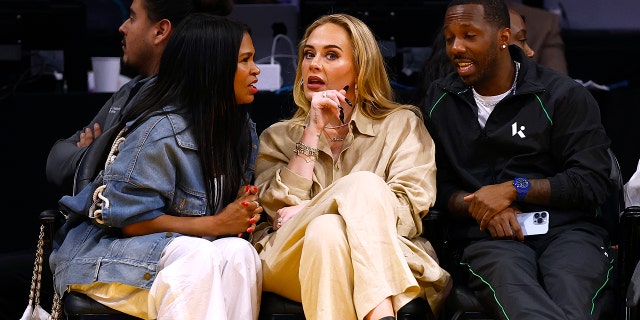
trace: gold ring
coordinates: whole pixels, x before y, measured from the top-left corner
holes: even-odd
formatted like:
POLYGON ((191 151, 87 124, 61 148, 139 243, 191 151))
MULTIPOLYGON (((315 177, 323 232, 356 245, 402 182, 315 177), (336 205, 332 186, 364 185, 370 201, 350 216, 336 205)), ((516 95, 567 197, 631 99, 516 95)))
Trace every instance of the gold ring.
POLYGON ((260 205, 260 203, 256 200, 254 200, 253 203, 255 203, 258 208, 260 205))

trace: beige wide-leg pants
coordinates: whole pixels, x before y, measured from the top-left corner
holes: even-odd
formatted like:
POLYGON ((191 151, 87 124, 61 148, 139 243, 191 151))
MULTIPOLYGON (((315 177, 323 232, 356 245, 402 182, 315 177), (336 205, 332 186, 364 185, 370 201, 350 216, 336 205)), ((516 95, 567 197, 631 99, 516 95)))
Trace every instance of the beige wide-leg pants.
POLYGON ((401 204, 384 180, 371 172, 355 172, 337 180, 312 199, 308 205, 279 229, 256 243, 263 267, 263 289, 302 303, 306 318, 310 320, 350 320, 361 319, 384 299, 391 296, 396 311, 412 299, 425 294, 416 278, 421 277, 427 281, 439 281, 441 285, 448 284, 450 275, 439 267, 436 261, 410 241, 398 235, 396 228, 396 209, 401 204), (420 260, 418 271, 412 271, 407 260, 408 255, 414 260, 420 260), (428 275, 434 269, 433 275, 428 275))

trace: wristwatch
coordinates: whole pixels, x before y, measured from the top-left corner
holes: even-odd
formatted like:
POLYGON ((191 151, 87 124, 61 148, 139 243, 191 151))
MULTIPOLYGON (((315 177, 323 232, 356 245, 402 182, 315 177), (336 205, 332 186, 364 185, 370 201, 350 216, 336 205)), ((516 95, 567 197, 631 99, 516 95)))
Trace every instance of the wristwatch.
POLYGON ((529 182, 526 178, 520 177, 516 177, 513 182, 513 186, 514 186, 517 192, 517 196, 516 200, 519 201, 523 201, 526 197, 527 194, 530 187, 530 183, 529 182))

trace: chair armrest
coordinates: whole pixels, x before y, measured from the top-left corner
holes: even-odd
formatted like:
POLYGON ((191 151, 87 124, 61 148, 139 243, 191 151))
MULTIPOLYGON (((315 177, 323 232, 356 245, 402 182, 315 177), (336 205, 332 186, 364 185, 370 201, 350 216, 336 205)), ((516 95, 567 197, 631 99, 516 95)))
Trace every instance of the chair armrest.
POLYGON ((442 267, 448 268, 452 260, 452 253, 449 236, 450 217, 448 212, 434 209, 429 211, 429 213, 422 218, 423 230, 421 236, 429 240, 434 249, 442 267))
POLYGON ((433 238, 436 239, 442 238, 442 232, 441 228, 445 222, 445 213, 438 210, 431 210, 422 218, 423 230, 422 236, 430 240, 433 238))
POLYGON ((626 296, 626 292, 636 265, 640 259, 640 206, 633 206, 625 208, 620 219, 620 232, 621 230, 618 254, 618 259, 620 275, 620 296, 622 297, 626 296))
POLYGON ((58 229, 65 221, 65 217, 61 211, 53 209, 46 209, 40 213, 39 218, 41 224, 45 226, 45 228, 47 235, 46 241, 49 243, 52 243, 55 234, 58 229))

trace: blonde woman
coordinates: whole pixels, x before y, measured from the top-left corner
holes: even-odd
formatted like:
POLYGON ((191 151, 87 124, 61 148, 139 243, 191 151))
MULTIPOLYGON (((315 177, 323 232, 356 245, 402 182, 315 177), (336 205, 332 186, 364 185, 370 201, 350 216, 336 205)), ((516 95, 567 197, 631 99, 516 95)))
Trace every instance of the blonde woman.
POLYGON ((371 31, 361 20, 344 14, 322 16, 308 27, 299 47, 294 97, 298 110, 292 118, 275 124, 265 130, 260 138, 260 149, 256 165, 256 179, 262 204, 273 227, 256 244, 263 266, 263 289, 303 303, 305 317, 310 320, 395 319, 396 311, 414 298, 425 298, 436 313, 449 287, 451 277, 438 264, 430 244, 420 236, 422 231, 421 218, 427 214, 435 199, 435 167, 433 142, 423 123, 420 112, 416 107, 395 103, 380 49, 371 31))

